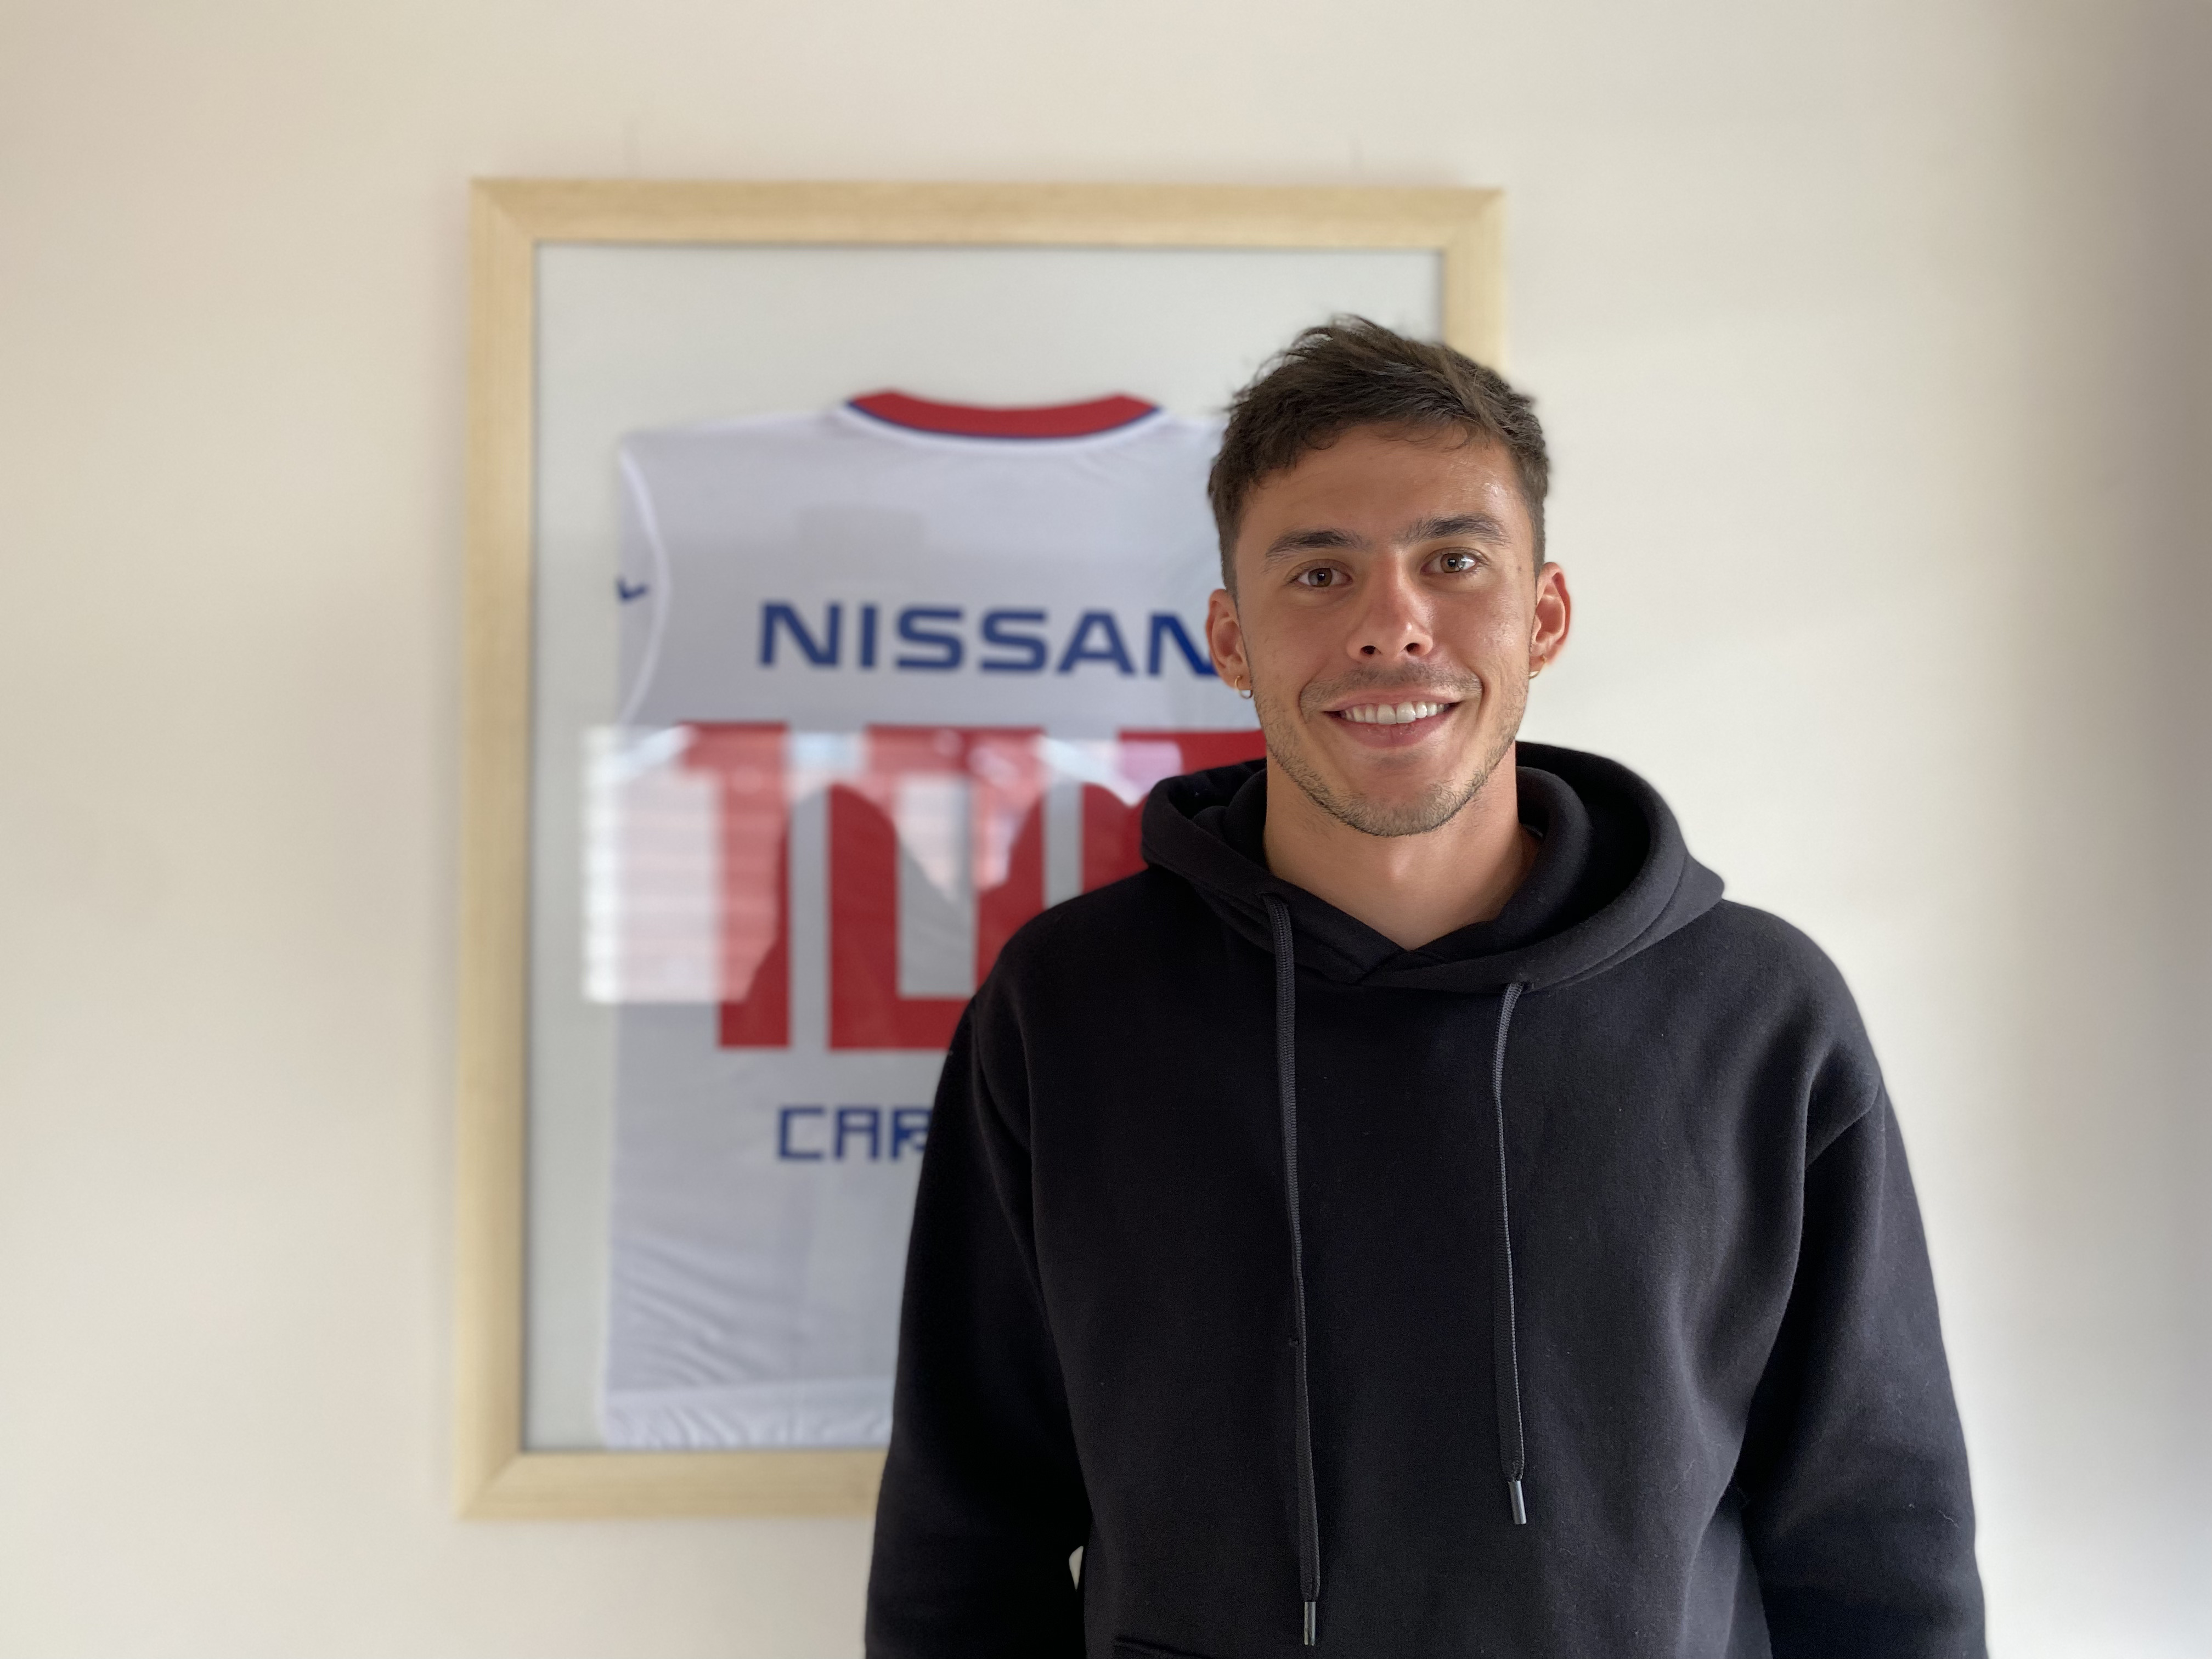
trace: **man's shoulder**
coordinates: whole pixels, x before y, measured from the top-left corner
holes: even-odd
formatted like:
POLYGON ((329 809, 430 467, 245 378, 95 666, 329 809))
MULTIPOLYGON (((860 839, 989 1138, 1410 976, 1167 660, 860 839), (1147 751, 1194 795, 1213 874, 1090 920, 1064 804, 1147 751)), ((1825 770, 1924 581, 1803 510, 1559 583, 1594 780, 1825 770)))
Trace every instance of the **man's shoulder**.
POLYGON ((1725 900, 1658 948, 1680 950, 1674 975, 1707 1019, 1722 1022, 1744 1039, 1769 1043, 1801 1057, 1808 1074, 1820 1079, 1820 1092, 1846 1120, 1871 1103, 1881 1086, 1879 1068, 1860 1012, 1841 971, 1824 950, 1802 930, 1770 912, 1725 900))
POLYGON ((1807 933, 1777 915, 1725 899, 1650 951, 1650 963, 1678 1000, 1685 1000, 1705 1018, 1804 1042, 1819 1049, 1867 1048, 1868 1040, 1855 999, 1836 963, 1807 933))
POLYGON ((1150 866, 1142 871, 1057 903, 1024 923, 1007 941, 992 973, 992 980, 1023 982, 1140 968, 1206 920, 1208 913, 1187 881, 1150 866))
POLYGON ((1774 913, 1724 898, 1675 937, 1682 947, 1721 969, 1768 986, 1779 994, 1850 998, 1840 971, 1823 949, 1802 930, 1774 913))
POLYGON ((1021 923, 1002 950, 979 996, 985 1001, 1023 1005, 1060 988, 1105 988, 1139 975, 1148 979, 1172 963, 1184 963, 1203 939, 1221 936, 1221 927, 1186 880, 1154 867, 1066 899, 1021 923))

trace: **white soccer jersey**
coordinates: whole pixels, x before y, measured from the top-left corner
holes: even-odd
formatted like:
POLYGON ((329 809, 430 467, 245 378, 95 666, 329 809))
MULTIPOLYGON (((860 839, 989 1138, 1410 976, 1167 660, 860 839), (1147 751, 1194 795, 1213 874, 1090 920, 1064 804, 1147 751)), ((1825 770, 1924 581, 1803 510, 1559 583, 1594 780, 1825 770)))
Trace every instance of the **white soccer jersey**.
POLYGON ((860 1445, 886 1439, 905 1237, 941 1052, 961 1007, 1009 933, 1044 903, 1133 868, 1134 803, 1155 777, 1260 752, 1249 712, 1208 667, 1201 624, 1218 563, 1203 485, 1219 429, 1124 398, 1044 410, 967 410, 884 392, 831 410, 634 434, 620 453, 625 531, 611 602, 621 607, 623 722, 595 761, 591 985, 618 1013, 611 1290, 603 1426, 612 1446, 860 1445))

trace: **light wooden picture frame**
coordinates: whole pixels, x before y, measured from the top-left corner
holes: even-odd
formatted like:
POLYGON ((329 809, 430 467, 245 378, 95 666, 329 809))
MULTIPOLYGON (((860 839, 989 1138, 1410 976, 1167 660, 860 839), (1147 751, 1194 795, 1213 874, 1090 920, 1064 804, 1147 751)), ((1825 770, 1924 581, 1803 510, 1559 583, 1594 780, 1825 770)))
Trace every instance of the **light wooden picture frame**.
POLYGON ((470 359, 464 806, 459 968, 455 1493, 459 1512, 472 1517, 864 1513, 872 1509, 884 1455, 878 1449, 614 1451, 537 1445, 527 1429, 532 1191, 531 1001, 534 606, 538 601, 543 255, 562 247, 1037 250, 1416 250, 1435 256, 1437 331, 1479 360, 1503 366, 1502 194, 1478 189, 493 180, 473 186, 470 359))

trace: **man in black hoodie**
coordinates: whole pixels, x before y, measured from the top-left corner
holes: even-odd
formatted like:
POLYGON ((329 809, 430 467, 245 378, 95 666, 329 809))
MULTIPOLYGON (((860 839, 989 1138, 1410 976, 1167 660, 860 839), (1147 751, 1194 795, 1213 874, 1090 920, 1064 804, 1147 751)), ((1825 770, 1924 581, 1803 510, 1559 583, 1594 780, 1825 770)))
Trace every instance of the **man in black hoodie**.
POLYGON ((1304 335, 1237 399, 1211 483, 1224 565, 1208 629, 1218 671, 1256 701, 1267 759, 1163 782, 1144 811, 1145 872, 1048 911, 1008 944, 948 1053, 915 1216, 895 1404, 869 1594, 866 1650, 878 1659, 1441 1655, 1914 1659, 1984 1652, 1969 1485, 1917 1207, 1894 1118, 1851 998, 1819 949, 1778 919, 1724 901, 1652 788, 1610 761, 1516 740, 1529 685, 1568 635, 1567 585, 1542 552, 1546 451, 1528 401, 1457 353, 1346 319, 1304 335))

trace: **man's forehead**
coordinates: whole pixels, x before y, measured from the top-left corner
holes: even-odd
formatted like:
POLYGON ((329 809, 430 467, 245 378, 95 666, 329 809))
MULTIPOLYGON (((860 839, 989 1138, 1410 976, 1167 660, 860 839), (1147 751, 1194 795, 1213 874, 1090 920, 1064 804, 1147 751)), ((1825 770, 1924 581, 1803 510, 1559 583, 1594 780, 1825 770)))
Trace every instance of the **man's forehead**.
POLYGON ((1494 441, 1454 431, 1438 434, 1361 428, 1301 458, 1297 465, 1259 481, 1247 503, 1240 539, 1248 546, 1258 539, 1267 553, 1414 543, 1456 535, 1508 544, 1525 531, 1527 514, 1509 451, 1494 441))

